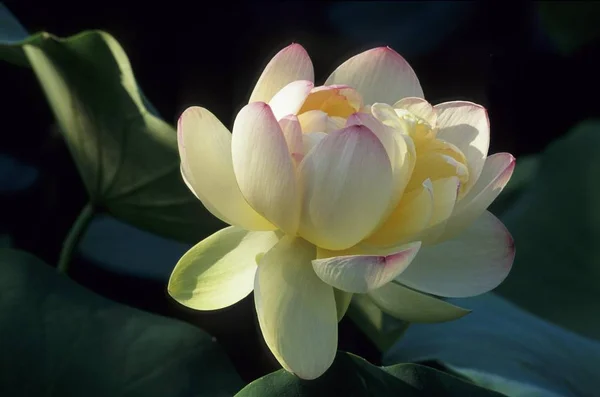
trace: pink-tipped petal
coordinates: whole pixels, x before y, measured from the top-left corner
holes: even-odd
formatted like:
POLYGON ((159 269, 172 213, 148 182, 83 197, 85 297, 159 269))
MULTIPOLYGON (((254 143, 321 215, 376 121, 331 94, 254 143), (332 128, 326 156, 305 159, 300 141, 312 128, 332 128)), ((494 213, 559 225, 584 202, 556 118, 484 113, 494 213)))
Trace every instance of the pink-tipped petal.
POLYGON ((514 241, 506 228, 494 215, 486 211, 466 230, 457 237, 432 246, 422 247, 418 254, 409 267, 395 279, 401 283, 411 288, 435 295, 447 297, 466 297, 475 296, 490 291, 499 285, 506 277, 510 271, 515 255, 514 241))
POLYGON ((294 235, 298 229, 300 207, 299 198, 300 197, 294 161, 288 149, 288 145, 280 126, 269 106, 262 102, 255 102, 247 105, 240 111, 234 122, 231 146, 234 172, 237 182, 244 197, 255 210, 287 233, 294 235))
POLYGON ((413 70, 406 60, 396 52, 388 47, 382 47, 369 50, 352 57, 339 66, 326 80, 325 85, 343 84, 355 88, 361 95, 365 104, 372 104, 378 102, 392 104, 405 97, 423 97, 423 92, 419 82, 413 70))
POLYGON ((464 101, 454 101, 440 104, 433 106, 437 113, 437 125, 439 129, 437 134, 437 138, 448 142, 459 148, 466 157, 469 174, 469 181, 465 188, 468 191, 475 183, 479 177, 485 161, 488 152, 490 140, 490 126, 488 117, 485 108, 475 103, 464 101))
POLYGON ((299 232, 301 236, 319 247, 334 250, 341 250, 351 247, 373 231, 381 221, 382 217, 387 210, 393 187, 393 178, 391 166, 385 149, 376 135, 365 126, 350 126, 327 135, 306 155, 299 167, 299 173, 303 187, 302 214, 299 232))
POLYGON ((450 238, 458 235, 486 210, 491 203, 497 198, 510 179, 514 170, 516 162, 514 157, 508 153, 496 153, 486 159, 482 172, 477 182, 465 197, 459 201, 447 225, 444 234, 444 238, 450 238))
POLYGON ((181 168, 186 182, 209 211, 226 223, 237 226, 247 230, 272 230, 276 227, 253 209, 245 200, 238 186, 233 168, 231 149, 232 135, 222 123, 208 110, 200 107, 189 107, 181 116, 178 123, 178 141, 180 154, 182 161, 181 168))
POLYGON ((294 43, 283 49, 275 55, 267 65, 259 78, 248 102, 264 102, 268 103, 278 91, 293 81, 302 80, 314 81, 314 72, 311 60, 307 52, 301 45, 294 43))
POLYGON ((288 84, 275 94, 269 102, 269 104, 277 120, 278 120, 287 115, 292 114, 297 114, 303 105, 310 92, 314 86, 313 82, 306 80, 298 80, 288 84))
POLYGON ((421 246, 421 242, 413 242, 403 247, 398 251, 392 254, 382 256, 360 255, 355 255, 332 257, 312 260, 312 265, 318 277, 328 284, 343 291, 355 293, 364 293, 378 288, 388 283, 404 271, 414 258, 421 246))

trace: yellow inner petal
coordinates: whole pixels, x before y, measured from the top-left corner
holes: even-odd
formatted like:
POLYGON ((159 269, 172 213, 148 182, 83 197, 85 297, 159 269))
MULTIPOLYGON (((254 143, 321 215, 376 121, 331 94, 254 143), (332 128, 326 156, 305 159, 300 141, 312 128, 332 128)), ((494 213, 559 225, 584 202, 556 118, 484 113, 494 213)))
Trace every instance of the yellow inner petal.
POLYGON ((308 96, 298 114, 313 110, 320 110, 326 113, 330 116, 341 117, 345 119, 358 110, 357 108, 353 106, 347 97, 341 93, 341 90, 337 89, 327 89, 313 92, 308 96))

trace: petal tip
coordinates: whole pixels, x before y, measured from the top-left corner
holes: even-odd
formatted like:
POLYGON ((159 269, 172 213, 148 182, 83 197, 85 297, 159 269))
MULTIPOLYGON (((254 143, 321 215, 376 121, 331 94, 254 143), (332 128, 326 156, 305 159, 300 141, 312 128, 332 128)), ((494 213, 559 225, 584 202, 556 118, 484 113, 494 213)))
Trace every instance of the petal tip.
POLYGON ((292 52, 303 53, 307 55, 308 55, 308 53, 304 47, 300 44, 296 42, 293 42, 281 50, 281 52, 292 52))

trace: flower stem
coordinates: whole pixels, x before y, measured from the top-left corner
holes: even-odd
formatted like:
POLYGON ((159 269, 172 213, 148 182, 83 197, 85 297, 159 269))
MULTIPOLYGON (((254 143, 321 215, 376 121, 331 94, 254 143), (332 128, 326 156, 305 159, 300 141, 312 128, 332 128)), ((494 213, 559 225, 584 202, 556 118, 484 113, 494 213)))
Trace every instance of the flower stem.
POLYGON ((95 212, 94 206, 90 203, 87 203, 82 210, 70 229, 63 243, 57 267, 58 273, 67 273, 69 267, 72 259, 73 254, 84 232, 92 218, 95 212))

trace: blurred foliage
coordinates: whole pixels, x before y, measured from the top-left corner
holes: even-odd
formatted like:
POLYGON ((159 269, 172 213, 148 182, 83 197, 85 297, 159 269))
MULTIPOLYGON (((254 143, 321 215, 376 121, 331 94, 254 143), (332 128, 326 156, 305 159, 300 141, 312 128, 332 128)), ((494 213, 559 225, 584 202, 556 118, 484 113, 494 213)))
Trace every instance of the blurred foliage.
POLYGON ((209 335, 191 325, 124 306, 96 295, 63 276, 30 254, 10 249, 0 249, 0 292, 0 348, 2 355, 0 378, 0 394, 4 396, 38 396, 50 394, 64 396, 186 396, 231 396, 243 385, 241 380, 218 345, 209 335))
POLYGON ((560 52, 567 55, 572 53, 600 38, 600 2, 594 1, 538 1, 536 4, 538 10, 540 21, 547 34, 560 52))
POLYGON ((508 183, 504 188, 500 196, 490 205, 489 210, 491 212, 497 216, 499 216, 508 208, 512 205, 512 204, 530 184, 535 177, 539 163, 538 156, 534 155, 530 155, 517 158, 515 168, 512 176, 508 183))
POLYGON ((589 120, 578 125, 567 135, 551 144, 539 158, 538 172, 518 199, 500 217, 514 237, 517 252, 511 273, 497 292, 530 311, 559 325, 593 338, 600 339, 600 317, 592 315, 600 312, 600 290, 598 286, 600 278, 600 207, 600 186, 597 181, 600 174, 600 158, 597 154, 600 149, 600 120, 589 120))
MULTIPOLYGON (((97 31, 84 32, 66 39, 59 39, 47 33, 39 33, 15 43, 20 25, 16 22, 0 26, 0 37, 10 37, 10 41, 0 41, 0 57, 21 64, 28 63, 36 74, 55 116, 94 206, 134 225, 160 235, 191 243, 197 242, 218 228, 222 224, 209 214, 185 185, 180 175, 180 164, 175 130, 148 108, 148 102, 136 84, 127 56, 116 40, 106 33, 97 31)), ((1 19, 8 19, 6 8, 0 8, 1 19)))

